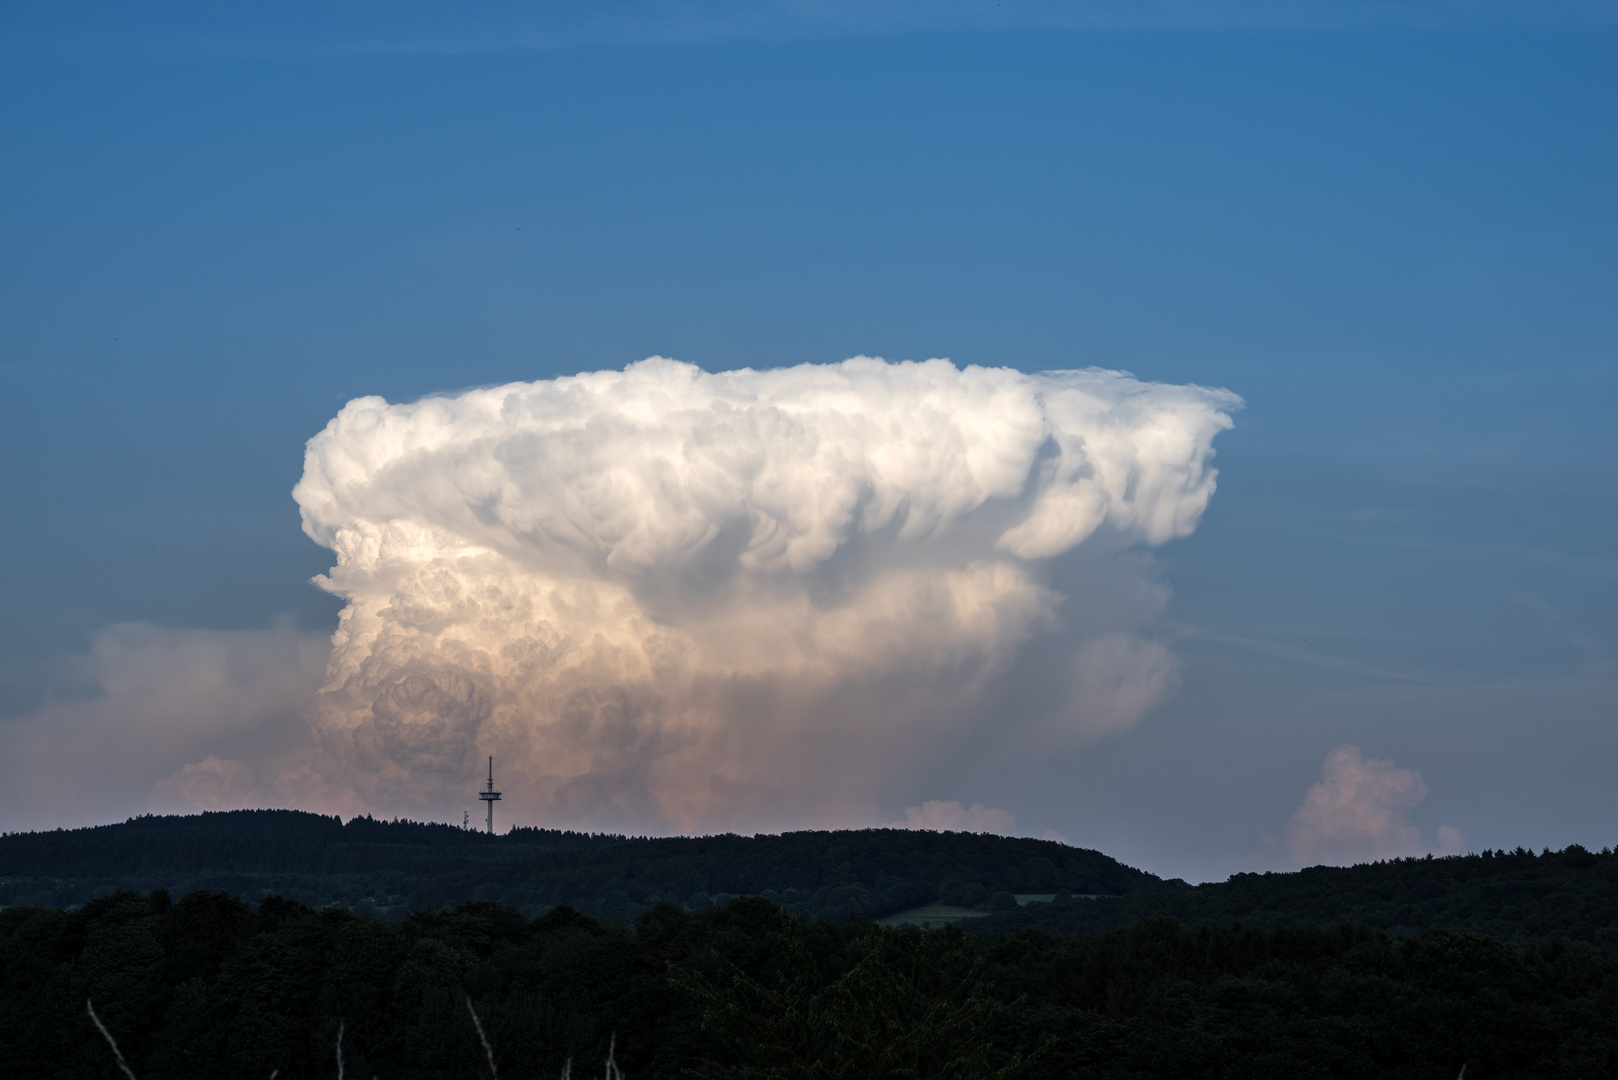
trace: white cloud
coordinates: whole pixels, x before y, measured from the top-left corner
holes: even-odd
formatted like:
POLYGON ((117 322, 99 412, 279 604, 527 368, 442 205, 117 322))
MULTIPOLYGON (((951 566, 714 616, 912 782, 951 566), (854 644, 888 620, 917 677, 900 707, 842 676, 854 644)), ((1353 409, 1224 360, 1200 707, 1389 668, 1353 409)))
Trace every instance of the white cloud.
POLYGON ((1435 853, 1457 853, 1465 850, 1465 837, 1451 825, 1439 828, 1437 849, 1423 842, 1419 827, 1408 822, 1407 813, 1425 799, 1428 789, 1418 771, 1397 767, 1392 761, 1365 757, 1358 746, 1344 745, 1329 751, 1323 763, 1321 780, 1309 788, 1304 801, 1293 816, 1286 840, 1294 857, 1311 862, 1348 863, 1435 853))
MULTIPOLYGON (((1191 533, 1213 492, 1212 441, 1241 402, 1227 391, 1147 383, 1099 369, 1034 374, 933 362, 893 364, 863 357, 834 365, 712 373, 657 357, 624 370, 475 390, 396 406, 374 397, 351 401, 310 444, 296 496, 309 535, 336 553, 336 566, 319 583, 346 601, 327 679, 315 703, 315 757, 278 780, 282 796, 334 810, 452 815, 466 800, 485 753, 508 772, 508 812, 553 823, 664 830, 868 822, 884 785, 959 742, 1008 692, 1003 677, 1031 638, 1065 641, 1065 662, 1019 681, 1051 680, 1058 729, 1081 738, 1124 728, 1173 690, 1174 662, 1165 649, 1126 631, 1136 618, 1103 596, 1145 565, 1103 555, 1191 533), (1080 548, 1097 551, 1097 595, 1065 595, 1052 587, 1050 568, 1080 548)), ((1145 611, 1160 594, 1143 578, 1120 591, 1145 611)))
MULTIPOLYGON (((1009 746, 1086 739, 1127 727, 1174 690, 1174 657, 1132 631, 1167 597, 1141 548, 1190 532, 1214 490, 1211 443, 1240 401, 1224 391, 1148 384, 1112 371, 1022 372, 858 359, 839 365, 711 374, 671 361, 392 406, 372 397, 353 402, 312 442, 296 496, 310 534, 337 553, 324 585, 347 602, 333 639, 283 626, 263 631, 173 630, 138 624, 105 628, 77 664, 94 696, 56 701, 0 724, 0 827, 79 824, 137 812, 280 804, 453 819, 474 790, 483 754, 496 755, 510 820, 656 831, 866 824, 895 784, 914 787, 929 767, 985 733, 1009 746)), ((1010 815, 973 806, 955 827, 1010 829, 1010 815)))
POLYGON ((995 808, 986 808, 982 803, 972 803, 968 808, 955 801, 928 800, 917 806, 906 807, 906 821, 892 823, 888 827, 920 830, 989 833, 1009 835, 1015 827, 1015 818, 1010 812, 995 808))

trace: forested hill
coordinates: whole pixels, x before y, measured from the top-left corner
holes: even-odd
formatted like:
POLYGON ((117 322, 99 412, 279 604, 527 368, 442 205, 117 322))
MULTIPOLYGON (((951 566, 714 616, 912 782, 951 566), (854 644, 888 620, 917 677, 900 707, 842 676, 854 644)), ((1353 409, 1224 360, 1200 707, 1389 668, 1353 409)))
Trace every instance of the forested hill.
POLYGON ((879 830, 654 839, 521 828, 496 836, 439 824, 335 818, 297 811, 237 811, 188 816, 146 817, 95 828, 0 836, 0 904, 68 908, 117 890, 222 891, 256 904, 271 894, 390 919, 468 901, 495 901, 532 917, 560 904, 629 923, 662 900, 694 910, 740 895, 758 895, 811 918, 880 918, 930 905, 976 933, 990 938, 1028 929, 1059 936, 1090 936, 1163 915, 1190 926, 1358 924, 1403 935, 1437 928, 1519 942, 1565 940, 1618 949, 1618 854, 1572 846, 1561 852, 1504 851, 1457 857, 1395 860, 1344 868, 1316 867, 1293 873, 1246 874, 1195 887, 1135 870, 1097 852, 1045 841, 974 834, 879 830), (1011 895, 1057 897, 1016 909, 1011 895))
POLYGON ((1319 866, 1292 873, 1236 874, 1227 881, 1191 887, 1176 882, 1149 893, 1029 907, 972 921, 972 930, 990 937, 1032 929, 1059 936, 1087 936, 1134 924, 1149 916, 1168 916, 1190 926, 1243 924, 1327 926, 1350 922, 1403 935, 1432 929, 1479 934, 1511 942, 1579 941, 1609 949, 1618 948, 1618 854, 1608 849, 1596 853, 1573 844, 1560 852, 1492 851, 1466 856, 1396 860, 1346 867, 1319 866))
POLYGON ((595 850, 626 842, 626 836, 518 828, 503 836, 490 837, 482 833, 443 824, 354 818, 345 825, 340 818, 292 810, 243 810, 184 816, 141 816, 116 824, 69 830, 8 834, 0 838, 0 873, 29 876, 96 877, 205 871, 251 873, 328 873, 356 869, 355 858, 368 870, 397 865, 403 849, 422 849, 427 858, 449 854, 475 859, 507 859, 544 852, 595 850))
POLYGON ((973 908, 1002 893, 1121 894, 1164 886, 1160 879, 1095 852, 1046 841, 974 834, 889 830, 790 833, 785 835, 642 838, 523 829, 495 836, 443 825, 359 818, 348 821, 297 811, 236 811, 188 816, 141 817, 113 826, 0 836, 0 903, 68 907, 117 889, 167 890, 177 896, 194 889, 222 890, 255 903, 267 895, 283 895, 316 906, 340 904, 361 913, 397 919, 407 912, 474 900, 496 901, 532 915, 564 902, 595 915, 632 919, 661 900, 698 908, 734 895, 761 895, 797 912, 820 918, 879 917, 944 898, 973 908))

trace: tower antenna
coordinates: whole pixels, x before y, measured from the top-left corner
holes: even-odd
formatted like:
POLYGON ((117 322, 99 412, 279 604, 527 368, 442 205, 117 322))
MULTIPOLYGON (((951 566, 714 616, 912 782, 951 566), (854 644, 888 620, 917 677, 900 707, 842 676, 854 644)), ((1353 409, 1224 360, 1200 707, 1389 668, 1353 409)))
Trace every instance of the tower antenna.
POLYGON ((489 774, 486 788, 477 797, 487 803, 487 831, 489 835, 494 835, 494 825, 493 818, 494 802, 501 799, 501 793, 494 790, 494 786, 492 770, 492 755, 489 759, 489 774))

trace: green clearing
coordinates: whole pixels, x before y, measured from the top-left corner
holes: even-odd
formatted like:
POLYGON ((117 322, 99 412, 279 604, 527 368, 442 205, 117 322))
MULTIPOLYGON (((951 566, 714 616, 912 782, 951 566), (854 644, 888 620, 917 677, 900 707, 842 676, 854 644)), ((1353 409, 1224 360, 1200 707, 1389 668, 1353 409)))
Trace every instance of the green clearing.
POLYGON ((893 927, 909 925, 918 927, 926 925, 937 927, 966 919, 988 916, 988 911, 964 908, 940 904, 928 904, 876 920, 879 925, 893 927))
MULTIPOLYGON (((938 903, 934 903, 910 909, 875 921, 880 925, 894 927, 907 925, 914 926, 943 926, 965 919, 987 916, 989 912, 984 910, 963 908, 938 903)), ((1013 894, 1019 906, 1025 906, 1031 903, 1049 903, 1055 901, 1056 893, 1013 894)))

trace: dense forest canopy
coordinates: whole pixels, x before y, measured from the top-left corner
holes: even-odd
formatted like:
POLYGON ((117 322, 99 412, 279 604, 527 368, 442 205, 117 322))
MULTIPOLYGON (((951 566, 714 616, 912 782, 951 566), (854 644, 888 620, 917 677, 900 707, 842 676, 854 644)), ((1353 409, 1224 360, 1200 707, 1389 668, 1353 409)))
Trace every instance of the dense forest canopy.
POLYGON ((583 1076, 610 1055, 627 1077, 767 1080, 857 1078, 1438 1077, 1618 1077, 1618 854, 1574 847, 1259 874, 1194 887, 1131 869, 1099 853, 1031 839, 893 830, 655 839, 518 829, 499 837, 435 824, 336 819, 287 811, 246 811, 186 817, 145 817, 102 828, 0 836, 0 1075, 75 1079, 119 1076, 112 1048, 96 1031, 89 1003, 137 1077, 331 1077, 341 1053, 346 1074, 384 1078, 558 1077, 570 1059, 583 1076), (938 903, 974 913, 951 928, 885 927, 872 918, 938 903))
POLYGON ((1360 927, 1200 928, 1154 919, 1095 938, 1058 938, 1026 931, 987 941, 952 928, 932 931, 801 920, 756 897, 689 913, 668 903, 646 910, 632 927, 559 907, 534 920, 496 904, 472 903, 389 922, 271 897, 254 908, 222 893, 104 896, 73 912, 20 906, 0 911, 0 1075, 62 1080, 118 1076, 111 1047, 98 1037, 87 1012, 90 1001, 138 1078, 310 1078, 346 1075, 444 1080, 491 1076, 557 1078, 569 1060, 585 1076, 610 1053, 633 1080, 699 1075, 715 1080, 959 1078, 1393 1078, 1470 1077, 1611 1077, 1618 1062, 1618 954, 1586 946, 1518 945, 1437 931, 1403 939, 1360 927))
POLYGON ((1166 888, 1081 903, 1032 906, 972 922, 973 931, 991 936, 1030 928, 1061 935, 1094 934, 1133 924, 1148 916, 1168 916, 1190 925, 1226 925, 1233 923, 1330 925, 1351 922, 1400 934, 1414 934, 1430 929, 1460 931, 1518 942, 1574 941, 1618 949, 1618 854, 1572 845, 1559 852, 1491 851, 1465 856, 1396 860, 1346 867, 1317 866, 1292 873, 1238 874, 1224 882, 1166 888))

